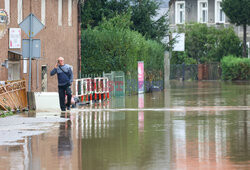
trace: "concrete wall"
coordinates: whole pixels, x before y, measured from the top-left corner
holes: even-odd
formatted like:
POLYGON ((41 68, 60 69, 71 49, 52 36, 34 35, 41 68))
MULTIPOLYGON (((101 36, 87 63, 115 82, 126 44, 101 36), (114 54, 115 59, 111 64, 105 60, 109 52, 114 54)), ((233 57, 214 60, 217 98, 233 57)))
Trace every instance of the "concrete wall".
MULTIPOLYGON (((55 64, 58 57, 61 56, 65 58, 65 63, 73 66, 74 78, 77 78, 77 69, 78 47, 78 35, 77 0, 72 0, 72 27, 68 23, 68 0, 62 0, 62 26, 58 26, 58 0, 45 0, 45 28, 33 38, 41 40, 41 59, 32 61, 32 91, 41 91, 41 69, 43 65, 47 66, 47 75, 48 73, 47 86, 48 86, 47 91, 57 91, 57 76, 51 77, 50 78, 49 73, 53 68, 55 64), (38 84, 37 81, 37 72, 38 74, 38 84), (38 66, 38 73, 37 70, 37 64, 38 66)), ((41 0, 34 0, 30 1, 26 0, 23 0, 22 16, 24 20, 31 12, 41 21, 41 0)), ((19 28, 17 21, 18 20, 17 7, 18 0, 10 0, 10 23, 7 28, 19 28)), ((11 50, 8 48, 9 38, 9 33, 7 30, 7 34, 0 40, 0 64, 4 62, 5 59, 8 59, 8 50, 11 50)), ((8 80, 8 70, 0 65, 0 80, 8 80)), ((19 61, 21 65, 20 69, 21 77, 26 79, 28 84, 28 73, 24 74, 23 71, 23 60, 19 61)), ((0 9, 4 9, 5 5, 4 4, 5 1, 1 0, 0 3, 0 9)), ((27 35, 22 31, 22 39, 28 39, 27 35)), ((21 49, 13 49, 17 50, 21 51, 21 49)))

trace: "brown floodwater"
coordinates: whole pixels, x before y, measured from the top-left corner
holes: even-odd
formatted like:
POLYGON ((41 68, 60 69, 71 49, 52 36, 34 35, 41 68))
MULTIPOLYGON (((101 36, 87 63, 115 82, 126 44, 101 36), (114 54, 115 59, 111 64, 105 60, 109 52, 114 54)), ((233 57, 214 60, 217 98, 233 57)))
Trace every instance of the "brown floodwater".
POLYGON ((90 107, 86 106, 68 113, 40 113, 30 114, 24 113, 5 120, 11 122, 13 126, 8 127, 9 123, 0 123, 0 169, 49 170, 63 169, 101 170, 154 170, 177 169, 250 169, 250 82, 232 82, 207 81, 203 82, 171 82, 171 87, 164 91, 138 95, 114 98, 101 104, 94 104, 90 107))

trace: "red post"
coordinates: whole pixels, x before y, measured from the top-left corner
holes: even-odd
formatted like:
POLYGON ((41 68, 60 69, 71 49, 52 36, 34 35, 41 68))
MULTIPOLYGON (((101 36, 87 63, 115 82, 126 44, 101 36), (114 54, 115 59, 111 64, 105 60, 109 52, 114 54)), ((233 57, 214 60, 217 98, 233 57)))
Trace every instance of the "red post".
POLYGON ((99 93, 99 99, 101 102, 101 93, 99 93))
POLYGON ((95 96, 95 100, 97 100, 97 96, 96 83, 96 79, 94 79, 94 88, 95 96))

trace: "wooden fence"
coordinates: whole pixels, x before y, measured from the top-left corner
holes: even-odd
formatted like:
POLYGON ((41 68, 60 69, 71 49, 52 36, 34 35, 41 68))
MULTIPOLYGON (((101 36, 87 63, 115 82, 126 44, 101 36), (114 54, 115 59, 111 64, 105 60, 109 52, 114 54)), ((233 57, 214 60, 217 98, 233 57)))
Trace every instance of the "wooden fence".
POLYGON ((25 80, 20 80, 16 81, 6 81, 4 84, 0 85, 0 109, 5 110, 25 110, 23 109, 27 108, 27 98, 26 85, 25 80))

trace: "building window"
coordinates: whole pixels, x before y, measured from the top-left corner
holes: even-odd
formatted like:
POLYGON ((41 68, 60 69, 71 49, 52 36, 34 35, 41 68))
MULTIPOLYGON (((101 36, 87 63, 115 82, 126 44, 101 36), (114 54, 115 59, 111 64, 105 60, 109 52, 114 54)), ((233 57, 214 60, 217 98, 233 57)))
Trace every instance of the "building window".
POLYGON ((216 23, 225 23, 225 14, 222 9, 221 6, 221 1, 223 0, 216 0, 215 3, 215 16, 216 18, 215 19, 216 23))
POLYGON ((62 0, 58 0, 58 25, 61 26, 62 26, 62 0))
POLYGON ((45 25, 46 17, 46 0, 41 0, 41 21, 43 25, 45 25))
POLYGON ((199 0, 198 3, 198 22, 203 23, 207 23, 208 21, 208 4, 207 0, 199 0))
POLYGON ((5 0, 5 11, 7 12, 8 16, 8 25, 10 22, 10 0, 5 0))
POLYGON ((183 1, 176 1, 175 4, 175 17, 176 15, 175 19, 175 23, 178 24, 184 24, 185 22, 185 2, 183 1))
POLYGON ((23 5, 23 4, 22 0, 18 0, 17 7, 18 5, 18 15, 17 22, 19 25, 22 21, 23 20, 22 15, 23 11, 22 13, 23 5))

